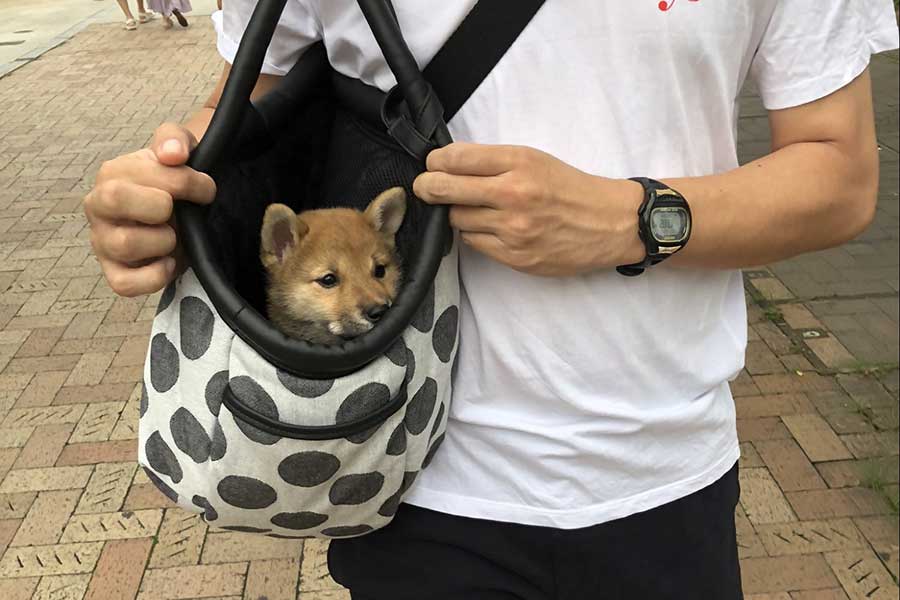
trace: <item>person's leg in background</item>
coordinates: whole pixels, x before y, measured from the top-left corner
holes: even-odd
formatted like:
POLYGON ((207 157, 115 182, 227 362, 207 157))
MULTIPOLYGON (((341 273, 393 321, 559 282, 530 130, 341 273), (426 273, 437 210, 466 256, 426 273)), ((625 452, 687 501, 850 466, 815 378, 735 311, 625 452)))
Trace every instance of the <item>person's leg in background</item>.
POLYGON ((137 5, 138 9, 137 20, 139 24, 143 24, 149 22, 155 18, 155 13, 149 12, 145 9, 144 0, 137 0, 137 5))
POLYGON ((120 8, 124 14, 126 19, 124 27, 127 30, 133 30, 137 29, 137 23, 134 17, 129 8, 127 0, 116 0, 120 8))

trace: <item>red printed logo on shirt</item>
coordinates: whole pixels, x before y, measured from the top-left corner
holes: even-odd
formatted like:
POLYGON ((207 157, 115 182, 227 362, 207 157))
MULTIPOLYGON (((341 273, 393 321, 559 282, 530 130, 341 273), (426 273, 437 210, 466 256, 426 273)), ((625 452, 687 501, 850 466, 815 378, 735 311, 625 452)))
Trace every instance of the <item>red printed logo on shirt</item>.
MULTIPOLYGON (((659 10, 665 12, 669 11, 675 4, 677 0, 661 0, 658 4, 659 10)), ((687 0, 690 2, 697 2, 700 0, 687 0)))

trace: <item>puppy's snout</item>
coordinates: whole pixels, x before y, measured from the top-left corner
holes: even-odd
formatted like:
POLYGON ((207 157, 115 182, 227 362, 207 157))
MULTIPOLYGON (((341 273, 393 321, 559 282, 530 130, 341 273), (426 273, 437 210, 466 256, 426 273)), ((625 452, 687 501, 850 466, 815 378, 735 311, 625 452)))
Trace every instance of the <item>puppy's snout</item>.
POLYGON ((379 321, 383 315, 388 311, 389 305, 385 304, 380 304, 382 305, 377 305, 368 307, 364 312, 365 315, 368 321, 375 323, 379 321))

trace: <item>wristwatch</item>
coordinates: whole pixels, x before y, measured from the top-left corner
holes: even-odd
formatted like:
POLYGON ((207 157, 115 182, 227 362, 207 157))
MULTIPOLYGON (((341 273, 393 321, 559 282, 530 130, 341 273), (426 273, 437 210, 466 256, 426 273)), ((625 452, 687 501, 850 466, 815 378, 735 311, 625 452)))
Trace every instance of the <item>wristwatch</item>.
POLYGON ((643 261, 628 265, 623 265, 616 268, 619 273, 626 276, 636 276, 642 274, 646 268, 658 264, 684 247, 690 238, 692 221, 691 213, 688 203, 682 195, 661 182, 647 178, 629 178, 644 187, 644 199, 638 210, 639 228, 638 232, 646 250, 646 255, 643 261))

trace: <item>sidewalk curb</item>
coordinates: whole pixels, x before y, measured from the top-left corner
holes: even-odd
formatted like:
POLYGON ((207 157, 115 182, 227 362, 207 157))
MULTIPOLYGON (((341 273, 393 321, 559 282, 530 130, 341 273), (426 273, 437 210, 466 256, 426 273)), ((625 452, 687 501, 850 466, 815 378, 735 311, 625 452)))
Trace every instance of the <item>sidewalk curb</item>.
POLYGON ((100 14, 104 12, 105 8, 95 12, 51 39, 47 44, 38 47, 16 58, 11 62, 0 64, 0 79, 6 76, 22 66, 23 66, 38 58, 47 52, 66 42, 78 33, 93 23, 95 18, 100 14))

